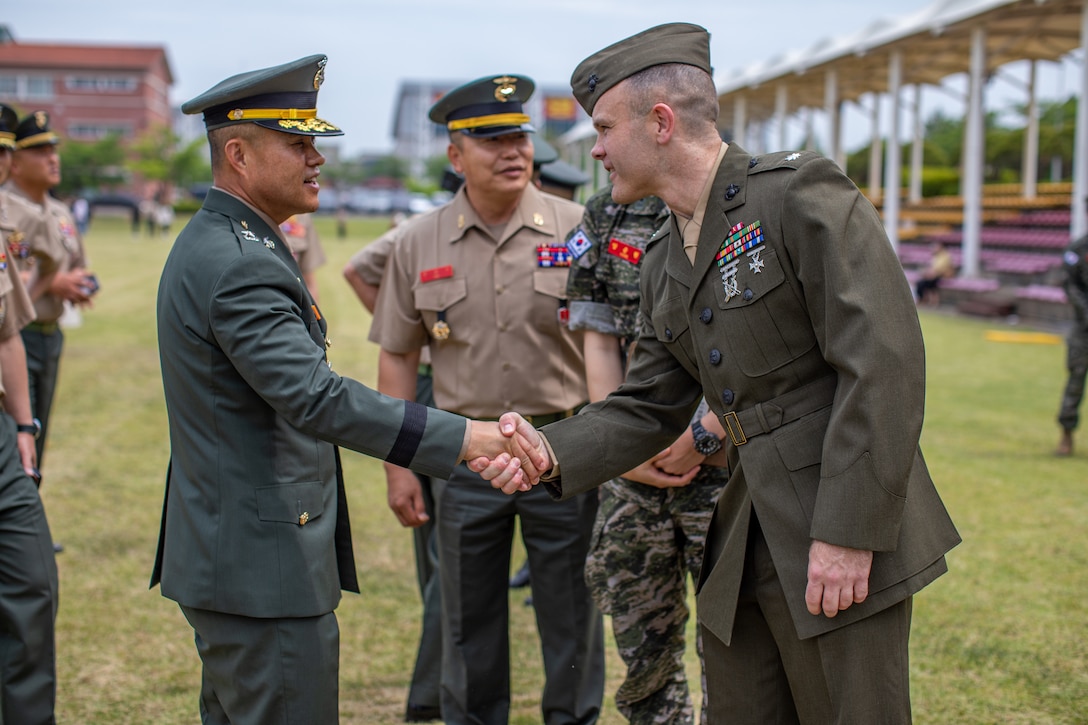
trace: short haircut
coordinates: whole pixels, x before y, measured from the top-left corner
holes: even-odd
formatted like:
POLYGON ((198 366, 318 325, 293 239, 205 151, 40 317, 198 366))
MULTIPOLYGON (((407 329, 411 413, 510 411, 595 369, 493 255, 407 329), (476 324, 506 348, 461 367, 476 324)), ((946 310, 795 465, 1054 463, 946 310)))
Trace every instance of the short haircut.
POLYGON ((647 114, 657 102, 664 102, 677 112, 678 123, 684 127, 704 123, 717 124, 719 109, 717 91, 711 76, 702 69, 691 65, 674 63, 652 66, 631 76, 627 80, 631 89, 631 111, 639 115, 647 114))
POLYGON ((245 123, 225 126, 208 131, 208 137, 210 149, 210 163, 213 171, 219 170, 226 161, 224 148, 227 142, 234 138, 241 138, 254 143, 261 137, 260 127, 255 124, 245 123))

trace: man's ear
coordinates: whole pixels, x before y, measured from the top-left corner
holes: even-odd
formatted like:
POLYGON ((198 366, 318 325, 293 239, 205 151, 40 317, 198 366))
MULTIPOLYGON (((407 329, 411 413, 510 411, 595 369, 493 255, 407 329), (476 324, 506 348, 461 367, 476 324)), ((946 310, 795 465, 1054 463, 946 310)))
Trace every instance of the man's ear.
POLYGON ((463 175, 463 166, 461 163, 461 150, 457 145, 451 142, 447 147, 447 157, 451 165, 456 172, 463 175))
POLYGON ((231 168, 237 173, 244 173, 247 165, 247 159, 249 147, 243 138, 239 137, 235 137, 228 140, 224 145, 224 157, 231 168))
POLYGON ((654 137, 657 142, 663 144, 670 140, 676 129, 676 116, 674 111, 671 107, 664 103, 656 103, 650 111, 650 117, 653 128, 654 137))

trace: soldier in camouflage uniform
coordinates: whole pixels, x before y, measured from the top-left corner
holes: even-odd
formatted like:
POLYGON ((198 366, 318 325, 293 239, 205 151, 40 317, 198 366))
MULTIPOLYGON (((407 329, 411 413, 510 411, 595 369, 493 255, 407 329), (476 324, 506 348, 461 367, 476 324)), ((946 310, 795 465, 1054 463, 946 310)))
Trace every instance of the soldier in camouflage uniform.
POLYGON ((1063 256, 1063 267, 1066 273, 1064 284, 1066 295, 1074 311, 1074 323, 1067 336, 1067 362, 1068 376, 1059 411, 1058 422, 1063 431, 1055 454, 1061 456, 1073 455, 1073 432, 1079 424, 1079 409, 1083 397, 1088 366, 1088 236, 1084 236, 1073 241, 1063 256))
MULTIPOLYGON (((620 477, 603 485, 586 568, 586 580, 600 609, 610 615, 619 653, 627 666, 627 677, 614 697, 618 710, 633 723, 693 723, 694 710, 684 668, 685 629, 688 618, 686 574, 698 579, 705 538, 717 497, 727 480, 727 469, 701 464, 705 456, 694 449, 691 429, 668 450, 628 474, 645 482, 620 477)), ((587 374, 591 401, 602 398, 619 383, 630 347, 638 339, 639 265, 647 243, 670 213, 661 199, 649 197, 625 206, 612 201, 609 187, 588 199, 581 225, 567 238, 573 260, 567 289, 571 330, 585 330, 587 374), (612 379, 596 380, 613 354, 615 363, 612 379), (594 345, 605 357, 601 366, 593 364, 594 345)), ((696 425, 712 448, 718 437, 696 425)), ((705 424, 721 432, 720 425, 711 413, 705 424)), ((704 404, 696 414, 697 420, 707 411, 704 404)), ((705 675, 702 680, 705 723, 705 675)), ((700 641, 695 642, 702 661, 700 641)))

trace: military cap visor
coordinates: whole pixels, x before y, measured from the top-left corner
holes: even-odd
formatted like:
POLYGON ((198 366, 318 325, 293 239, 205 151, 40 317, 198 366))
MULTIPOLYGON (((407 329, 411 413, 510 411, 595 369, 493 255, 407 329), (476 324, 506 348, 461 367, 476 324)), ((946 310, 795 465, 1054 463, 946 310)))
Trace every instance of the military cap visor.
POLYGON ((55 145, 59 143, 59 137, 51 130, 47 113, 43 111, 36 111, 21 120, 15 128, 14 139, 14 149, 23 149, 47 145, 55 145))
POLYGON ((585 111, 590 114, 601 96, 622 81, 650 67, 667 64, 683 64, 695 66, 711 74, 708 31, 701 26, 685 23, 671 23, 654 27, 611 45, 583 60, 576 68, 571 78, 571 86, 574 95, 585 111))
POLYGON ((18 118, 16 112, 11 108, 0 103, 0 148, 4 148, 11 149, 15 148, 15 131, 18 124, 18 118))
POLYGON ((317 94, 323 81, 327 58, 323 55, 313 55, 277 66, 246 72, 230 77, 182 105, 182 111, 187 114, 203 113, 207 130, 243 123, 253 123, 276 131, 313 136, 343 136, 341 129, 317 117, 317 94))
POLYGON ((530 123, 530 117, 524 112, 523 105, 533 93, 535 85, 531 78, 503 75, 502 76, 481 78, 458 87, 447 93, 432 106, 428 115, 431 120, 446 127, 451 132, 457 131, 475 137, 492 137, 515 133, 534 132, 535 128, 530 123))

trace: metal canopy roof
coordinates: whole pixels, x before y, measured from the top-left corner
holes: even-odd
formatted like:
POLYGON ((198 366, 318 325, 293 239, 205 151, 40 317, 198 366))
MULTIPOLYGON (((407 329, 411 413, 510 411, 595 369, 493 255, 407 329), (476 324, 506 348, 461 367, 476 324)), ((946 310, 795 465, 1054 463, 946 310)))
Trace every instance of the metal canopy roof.
POLYGON ((981 26, 986 33, 986 73, 991 74, 998 68, 1014 61, 1037 60, 1057 61, 1081 45, 1080 30, 1084 0, 942 0, 900 20, 879 20, 852 34, 825 39, 812 46, 734 72, 716 73, 721 106, 720 125, 727 126, 732 122, 734 101, 743 96, 748 122, 766 121, 776 115, 776 96, 784 85, 787 115, 804 108, 824 108, 827 72, 837 74, 837 99, 856 102, 864 94, 888 92, 889 59, 896 50, 902 54, 902 85, 938 85, 945 77, 969 71, 972 31, 981 26))

